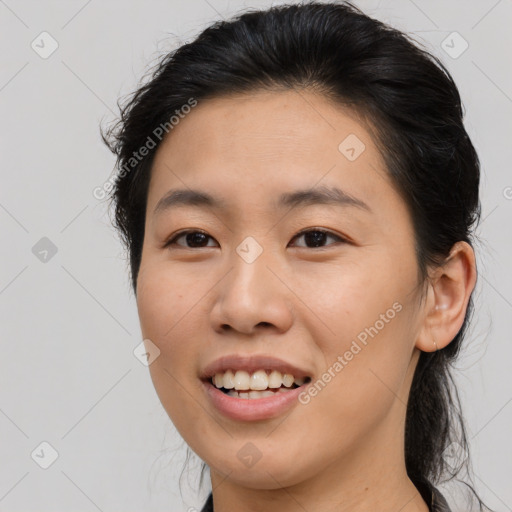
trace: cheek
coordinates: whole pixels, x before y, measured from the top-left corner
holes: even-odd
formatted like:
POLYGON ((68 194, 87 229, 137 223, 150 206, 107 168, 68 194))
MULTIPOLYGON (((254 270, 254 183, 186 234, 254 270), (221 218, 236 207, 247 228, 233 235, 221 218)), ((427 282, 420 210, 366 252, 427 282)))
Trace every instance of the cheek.
POLYGON ((307 298, 306 304, 316 315, 306 311, 306 317, 310 318, 308 330, 314 334, 315 341, 322 353, 325 367, 319 386, 321 398, 312 398, 319 415, 335 416, 350 429, 349 424, 372 423, 387 412, 401 390, 411 357, 414 339, 413 326, 414 312, 410 304, 415 275, 415 267, 402 265, 400 270, 397 263, 384 256, 379 257, 380 265, 368 260, 337 268, 327 275, 302 274, 300 296, 307 298))
MULTIPOLYGON (((190 282, 177 275, 161 264, 155 264, 148 267, 142 267, 138 278, 137 289, 137 305, 140 324, 143 338, 151 340, 160 350, 160 356, 149 366, 152 373, 165 368, 174 376, 179 377, 190 368, 189 360, 193 352, 187 343, 188 339, 192 340, 191 333, 187 333, 185 327, 190 324, 190 319, 194 313, 193 303, 195 294, 190 288, 190 282)), ((169 385, 174 388, 177 384, 172 381, 172 377, 168 375, 169 385)))
POLYGON ((205 292, 196 285, 196 291, 191 284, 192 280, 170 274, 165 265, 153 265, 150 270, 146 269, 139 274, 137 290, 137 306, 143 338, 148 339, 158 347, 160 354, 149 367, 151 378, 156 392, 169 417, 180 432, 188 432, 192 425, 200 424, 204 413, 189 396, 198 394, 199 379, 195 379, 197 351, 192 344, 198 343, 197 329, 199 321, 197 304, 199 300, 197 295, 205 292))
POLYGON ((184 272, 171 269, 168 265, 159 263, 141 269, 138 279, 137 290, 137 307, 143 336, 162 343, 171 343, 177 332, 183 333, 183 328, 187 323, 187 318, 194 313, 194 304, 198 303, 204 291, 196 280, 187 276, 184 272))
MULTIPOLYGON (((395 279, 391 281, 390 276, 393 272, 390 266, 383 263, 381 258, 382 266, 368 258, 360 258, 360 261, 348 260, 328 266, 310 266, 308 271, 296 272, 299 277, 294 287, 301 300, 300 309, 304 312, 303 319, 309 318, 309 328, 315 330, 315 341, 320 344, 323 352, 339 352, 349 348, 350 341, 366 330, 379 321, 380 326, 380 315, 385 314, 391 308, 388 316, 394 317, 396 311, 392 309, 394 303, 404 295, 395 279)), ((401 274, 400 281, 409 279, 406 275, 401 274)))

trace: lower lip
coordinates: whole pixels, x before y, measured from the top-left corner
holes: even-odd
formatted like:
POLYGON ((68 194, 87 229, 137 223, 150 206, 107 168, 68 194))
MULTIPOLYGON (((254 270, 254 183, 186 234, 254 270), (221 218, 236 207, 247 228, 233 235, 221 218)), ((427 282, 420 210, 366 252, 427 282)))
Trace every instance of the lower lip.
POLYGON ((305 386, 300 386, 289 391, 276 393, 274 396, 254 399, 241 399, 236 397, 232 397, 224 393, 217 388, 210 382, 203 382, 203 386, 209 398, 217 409, 226 416, 237 421, 258 421, 277 417, 299 402, 298 397, 304 390, 305 386))

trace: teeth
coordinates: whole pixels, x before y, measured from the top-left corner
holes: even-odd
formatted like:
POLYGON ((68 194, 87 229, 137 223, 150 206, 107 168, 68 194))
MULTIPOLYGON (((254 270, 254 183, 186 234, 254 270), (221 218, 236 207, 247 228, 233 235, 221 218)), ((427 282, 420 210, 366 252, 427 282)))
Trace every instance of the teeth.
POLYGON ((293 375, 289 374, 285 374, 283 377, 283 385, 286 387, 290 387, 292 386, 294 382, 294 378, 293 375))
POLYGON ((223 386, 223 374, 221 373, 216 373, 213 380, 214 385, 218 388, 222 388, 223 386))
POLYGON ((269 380, 269 385, 268 383, 269 388, 277 388, 281 387, 282 383, 282 374, 275 370, 270 373, 269 380))
POLYGON ((228 369, 228 371, 224 373, 223 378, 222 377, 223 385, 220 387, 224 387, 226 389, 232 389, 235 387, 234 380, 234 375, 232 371, 228 369))
POLYGON ((290 391, 290 389, 282 388, 275 391, 266 390, 262 391, 247 391, 249 392, 241 391, 239 392, 233 389, 228 391, 228 395, 232 397, 244 399, 258 399, 273 396, 280 393, 285 393, 290 391))
POLYGON ((250 379, 250 390, 266 390, 268 386, 268 382, 269 380, 267 375, 264 370, 260 370, 254 373, 253 373, 250 379))
POLYGON ((235 373, 234 380, 234 386, 236 390, 249 390, 250 388, 250 377, 248 373, 248 372, 239 370, 235 373))
POLYGON ((255 399, 262 398, 270 396, 272 396, 276 393, 275 392, 269 391, 251 391, 248 393, 249 399, 255 399))
MULTIPOLYGON (((242 369, 235 372, 228 370, 224 373, 220 372, 215 374, 212 379, 212 383, 218 388, 224 388, 228 390, 241 391, 263 391, 273 389, 278 389, 282 387, 290 388, 295 384, 299 387, 306 382, 306 378, 302 377, 295 378, 292 374, 283 374, 279 371, 273 370, 268 373, 263 369, 250 374, 242 369)), ((246 398, 244 395, 242 398, 246 398)))

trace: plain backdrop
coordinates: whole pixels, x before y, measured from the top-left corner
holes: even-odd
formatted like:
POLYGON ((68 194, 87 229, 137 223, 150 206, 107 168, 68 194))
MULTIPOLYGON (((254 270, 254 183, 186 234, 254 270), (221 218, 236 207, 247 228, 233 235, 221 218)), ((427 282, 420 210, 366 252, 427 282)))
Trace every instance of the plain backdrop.
MULTIPOLYGON (((90 0, 56 1, 0 0, 0 101, 1 141, 0 230, 2 238, 0 272, 0 511, 183 511, 201 508, 209 487, 196 492, 197 458, 183 476, 180 495, 179 481, 186 449, 155 394, 148 370, 133 353, 142 340, 123 249, 109 222, 106 205, 93 196, 94 187, 101 186, 113 171, 114 159, 100 140, 99 124, 115 120, 117 100, 133 90, 149 65, 161 54, 187 41, 212 22, 249 7, 265 7, 283 2, 210 0, 128 2, 90 0)), ((510 0, 436 1, 416 0, 370 0, 355 2, 367 13, 413 35, 444 61, 459 87, 466 112, 466 126, 482 161, 482 220, 477 248, 480 275, 475 296, 474 322, 456 372, 467 421, 478 492, 498 511, 512 510, 512 452, 510 436, 512 417, 511 336, 512 320, 512 176, 509 165, 512 160, 512 76, 510 62, 512 7, 510 0)))

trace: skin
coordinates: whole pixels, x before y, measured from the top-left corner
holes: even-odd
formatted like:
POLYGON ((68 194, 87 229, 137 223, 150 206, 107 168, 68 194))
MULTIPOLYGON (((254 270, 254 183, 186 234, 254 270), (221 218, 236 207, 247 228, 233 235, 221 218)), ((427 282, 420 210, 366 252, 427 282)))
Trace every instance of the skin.
POLYGON ((459 331, 476 278, 474 252, 466 242, 456 243, 446 264, 431 271, 429 280, 419 284, 412 225, 408 209, 386 174, 384 162, 369 132, 354 114, 313 91, 258 92, 201 101, 163 141, 156 154, 149 187, 144 241, 137 287, 137 303, 143 336, 157 346, 161 353, 150 366, 151 378, 164 408, 187 444, 210 466, 215 512, 239 511, 381 511, 424 512, 429 509, 406 474, 403 447, 405 405, 420 352, 444 348, 459 331), (287 416, 252 423, 231 420, 216 410, 203 391, 199 377, 201 370, 215 359, 228 354, 271 354, 308 370, 315 381, 345 353, 363 329, 373 326, 397 302, 403 307, 308 404, 296 404, 287 416), (313 205, 276 210, 273 203, 281 193, 320 185, 336 186, 366 203, 371 211, 351 206, 313 205), (227 201, 227 208, 214 210, 199 206, 185 206, 154 213, 157 202, 172 188, 198 188, 227 201), (203 230, 209 235, 198 247, 188 245, 184 236, 174 246, 164 247, 166 241, 183 229, 203 230), (248 235, 257 240, 264 252, 249 265, 235 250, 248 235), (337 147, 351 133, 365 143, 365 150, 352 162, 337 147), (236 453, 250 441, 262 456, 251 468, 241 463, 236 453), (298 232, 319 227, 333 233, 316 246, 298 232))

